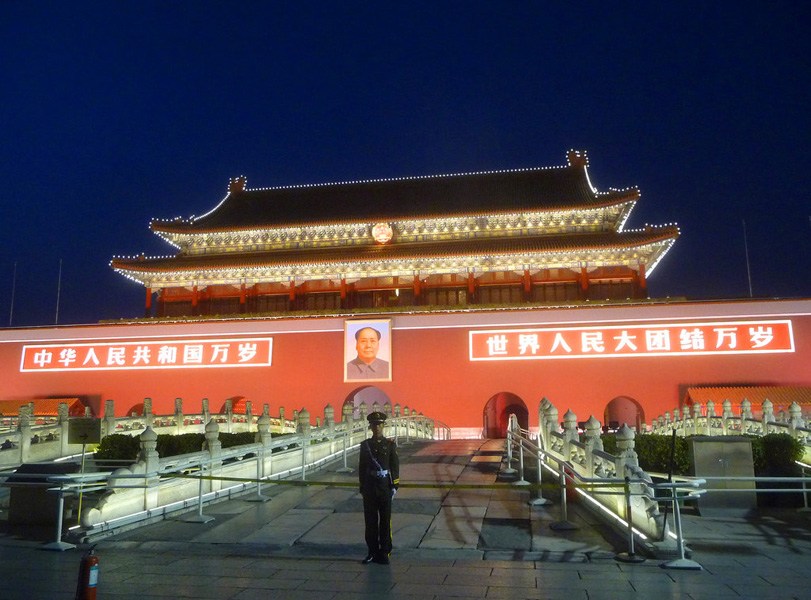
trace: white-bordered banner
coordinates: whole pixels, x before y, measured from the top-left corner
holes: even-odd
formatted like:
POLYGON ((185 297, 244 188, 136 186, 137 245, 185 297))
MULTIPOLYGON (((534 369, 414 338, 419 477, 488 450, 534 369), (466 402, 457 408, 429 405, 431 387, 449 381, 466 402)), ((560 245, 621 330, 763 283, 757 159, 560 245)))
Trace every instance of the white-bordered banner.
POLYGON ((174 339, 87 343, 58 343, 25 345, 22 349, 20 372, 45 372, 200 368, 251 367, 271 366, 272 360, 272 338, 252 338, 174 339))
POLYGON ((469 332, 469 356, 471 361, 556 359, 661 356, 780 353, 795 352, 791 320, 769 320, 764 321, 745 321, 637 324, 578 327, 474 330, 469 332))

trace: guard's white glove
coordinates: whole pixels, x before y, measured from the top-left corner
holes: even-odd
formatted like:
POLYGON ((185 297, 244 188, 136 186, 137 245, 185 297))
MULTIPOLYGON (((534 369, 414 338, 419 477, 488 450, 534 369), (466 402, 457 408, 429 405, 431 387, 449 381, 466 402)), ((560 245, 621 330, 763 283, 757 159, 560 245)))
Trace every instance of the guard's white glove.
POLYGON ((396 488, 392 488, 392 498, 396 495, 397 491, 397 489, 396 488))

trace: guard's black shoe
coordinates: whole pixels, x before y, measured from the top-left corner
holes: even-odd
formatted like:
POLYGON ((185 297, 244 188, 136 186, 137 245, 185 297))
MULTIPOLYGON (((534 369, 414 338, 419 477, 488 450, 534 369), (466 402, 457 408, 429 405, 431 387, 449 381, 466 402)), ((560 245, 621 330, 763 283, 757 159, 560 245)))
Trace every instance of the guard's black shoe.
POLYGON ((378 564, 388 565, 390 562, 389 556, 386 554, 379 554, 373 558, 374 562, 378 564))
POLYGON ((372 554, 368 554, 364 559, 362 559, 361 563, 365 565, 370 563, 374 561, 376 556, 372 554))

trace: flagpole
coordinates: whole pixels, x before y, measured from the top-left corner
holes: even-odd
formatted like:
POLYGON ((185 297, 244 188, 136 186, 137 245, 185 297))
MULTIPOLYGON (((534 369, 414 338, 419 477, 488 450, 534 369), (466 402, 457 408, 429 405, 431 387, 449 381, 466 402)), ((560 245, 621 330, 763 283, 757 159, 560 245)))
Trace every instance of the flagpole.
POLYGON ((17 261, 14 262, 13 272, 12 285, 10 306, 9 321, 9 327, 12 327, 13 314, 16 286, 17 261))
POLYGON ((749 293, 749 297, 752 298, 753 296, 753 292, 750 266, 747 236, 746 224, 744 219, 742 219, 745 253, 746 263, 748 283, 749 293))
POLYGON ((55 320, 54 325, 58 324, 59 312, 59 308, 61 292, 61 287, 62 265, 62 260, 60 257, 59 264, 59 268, 58 281, 57 292, 56 307, 55 320))

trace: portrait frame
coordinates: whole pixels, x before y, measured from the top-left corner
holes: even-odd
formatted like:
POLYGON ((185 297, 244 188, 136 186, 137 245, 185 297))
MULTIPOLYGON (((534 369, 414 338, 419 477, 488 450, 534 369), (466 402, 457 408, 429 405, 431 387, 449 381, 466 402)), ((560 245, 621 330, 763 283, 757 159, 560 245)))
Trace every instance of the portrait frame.
POLYGON ((383 382, 392 381, 392 373, 393 369, 391 335, 391 319, 356 319, 344 321, 344 382, 353 383, 376 382, 383 382), (371 366, 379 368, 380 374, 369 373, 369 369, 359 364, 358 345, 356 334, 364 329, 372 329, 379 332, 380 336, 376 356, 377 361, 371 366))

